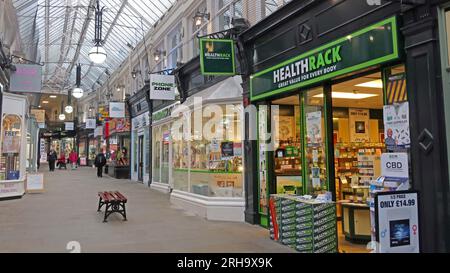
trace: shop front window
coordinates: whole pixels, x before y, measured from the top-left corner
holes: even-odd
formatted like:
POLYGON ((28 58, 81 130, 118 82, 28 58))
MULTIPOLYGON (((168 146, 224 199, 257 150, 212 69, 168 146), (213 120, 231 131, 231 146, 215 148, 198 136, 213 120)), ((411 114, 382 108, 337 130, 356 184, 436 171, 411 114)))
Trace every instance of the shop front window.
POLYGON ((272 120, 274 152, 274 173, 276 184, 276 193, 282 194, 285 193, 302 194, 302 168, 301 163, 302 159, 301 138, 301 116, 299 95, 289 97, 272 101, 271 105, 272 113, 272 120))
POLYGON ((18 180, 24 175, 20 171, 20 155, 22 147, 21 148, 22 130, 22 118, 17 115, 8 114, 3 116, 2 141, 2 150, 0 158, 0 180, 18 180))
POLYGON ((169 169, 170 163, 169 159, 170 139, 170 134, 169 125, 164 125, 163 127, 162 125, 161 136, 162 138, 161 141, 161 183, 169 184, 169 169))
POLYGON ((160 181, 161 163, 161 127, 155 127, 153 131, 153 137, 154 141, 153 150, 153 172, 152 170, 153 176, 153 181, 158 182, 162 182, 160 181))
POLYGON ((304 138, 304 146, 306 175, 305 179, 306 183, 306 193, 311 194, 317 194, 322 193, 328 190, 326 143, 326 130, 324 100, 324 94, 323 89, 322 87, 313 89, 304 92, 304 119, 305 129, 304 138))

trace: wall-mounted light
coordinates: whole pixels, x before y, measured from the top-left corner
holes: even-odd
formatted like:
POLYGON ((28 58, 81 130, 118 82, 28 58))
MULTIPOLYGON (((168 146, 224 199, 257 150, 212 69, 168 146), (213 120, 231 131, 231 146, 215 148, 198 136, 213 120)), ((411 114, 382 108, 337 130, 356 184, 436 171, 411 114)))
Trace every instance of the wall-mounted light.
POLYGON ((197 11, 194 17, 195 26, 199 27, 204 24, 204 20, 207 21, 211 20, 210 19, 210 13, 197 11))
POLYGON ((104 63, 107 57, 107 54, 105 50, 102 46, 103 42, 102 37, 102 15, 104 7, 100 8, 99 0, 97 0, 96 6, 95 9, 95 28, 94 47, 90 50, 89 54, 88 54, 91 61, 97 64, 100 64, 104 63))
POLYGON ((139 70, 133 70, 131 73, 132 78, 135 79, 136 79, 137 75, 137 74, 141 74, 141 71, 139 70))
POLYGON ((157 63, 158 62, 161 60, 161 56, 165 56, 166 52, 167 51, 156 50, 153 55, 154 55, 154 59, 157 63))

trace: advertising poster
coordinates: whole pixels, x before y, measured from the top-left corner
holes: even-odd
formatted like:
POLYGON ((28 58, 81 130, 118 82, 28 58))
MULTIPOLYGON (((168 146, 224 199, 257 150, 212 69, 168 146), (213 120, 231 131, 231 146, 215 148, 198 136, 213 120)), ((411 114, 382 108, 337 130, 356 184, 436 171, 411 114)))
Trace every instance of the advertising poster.
POLYGON ((38 65, 22 64, 15 64, 16 70, 11 73, 10 80, 10 92, 25 92, 40 93, 42 89, 42 66, 38 65))
POLYGON ((21 140, 19 131, 4 131, 3 141, 2 146, 2 153, 5 154, 12 154, 19 153, 20 151, 20 140, 21 140))
POLYGON ((74 122, 65 122, 65 129, 66 131, 70 131, 74 130, 74 122))
POLYGON ((44 175, 42 174, 29 174, 27 175, 26 188, 28 193, 33 193, 42 192, 44 189, 44 175))
POLYGON ((413 191, 401 191, 395 192, 378 193, 375 198, 376 231, 376 235, 378 243, 378 253, 419 253, 420 248, 419 243, 418 192, 413 191))
POLYGON ((307 143, 310 144, 318 144, 322 143, 322 114, 321 110, 316 112, 311 112, 306 114, 307 137, 307 143))
POLYGON ((34 115, 35 118, 37 123, 45 123, 45 110, 35 109, 31 109, 31 114, 34 115))
POLYGON ((240 143, 236 142, 238 143, 234 143, 233 150, 234 156, 242 156, 242 143, 238 142, 240 143))
POLYGON ((356 109, 350 108, 349 111, 350 136, 350 142, 370 142, 369 125, 369 121, 370 115, 368 109, 356 109))
POLYGON ((408 153, 384 153, 381 157, 382 172, 382 176, 388 177, 407 178, 409 177, 409 172, 408 153))
POLYGON ((259 175, 259 212, 263 214, 268 214, 268 206, 267 183, 267 166, 266 159, 267 161, 266 150, 267 126, 267 119, 268 113, 267 115, 268 110, 266 105, 260 105, 258 111, 258 117, 259 125, 258 129, 259 141, 259 175))
POLYGON ((221 153, 222 159, 228 159, 234 156, 234 143, 232 142, 222 142, 221 145, 221 153))
POLYGON ((392 105, 388 105, 384 106, 384 116, 385 138, 385 143, 388 148, 392 147, 410 145, 409 115, 409 102, 404 102, 404 103, 392 105))

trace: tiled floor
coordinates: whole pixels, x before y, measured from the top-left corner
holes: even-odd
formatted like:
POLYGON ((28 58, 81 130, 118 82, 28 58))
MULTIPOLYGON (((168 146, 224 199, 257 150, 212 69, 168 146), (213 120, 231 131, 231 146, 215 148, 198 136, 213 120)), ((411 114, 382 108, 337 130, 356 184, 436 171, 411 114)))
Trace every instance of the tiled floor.
MULTIPOLYGON (((96 179, 96 170, 89 168, 81 168, 75 171, 67 170, 57 170, 53 173, 45 172, 45 193, 35 194, 27 194, 20 200, 0 201, 0 252, 69 252, 66 248, 70 241, 80 242, 82 252, 292 252, 292 250, 270 240, 268 231, 262 228, 244 223, 214 222, 190 215, 170 204, 168 195, 152 190, 145 186, 128 180, 117 180, 105 177, 101 179, 96 179), (111 216, 108 223, 102 223, 103 213, 97 213, 97 192, 103 190, 119 190, 128 197, 127 211, 128 221, 124 223, 119 216, 111 216)), ((42 165, 42 170, 48 166, 42 165)))

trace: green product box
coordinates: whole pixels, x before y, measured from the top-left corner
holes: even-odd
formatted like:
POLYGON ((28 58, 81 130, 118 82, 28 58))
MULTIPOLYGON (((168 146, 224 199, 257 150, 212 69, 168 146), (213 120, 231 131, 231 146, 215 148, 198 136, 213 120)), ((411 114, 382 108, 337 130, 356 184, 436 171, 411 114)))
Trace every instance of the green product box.
POLYGON ((324 232, 325 230, 332 229, 336 229, 336 221, 335 219, 331 219, 327 222, 326 222, 319 226, 316 225, 314 229, 314 233, 317 234, 324 232))
POLYGON ((324 239, 318 242, 315 242, 314 247, 315 245, 315 249, 320 248, 333 243, 336 239, 336 237, 334 236, 330 237, 327 237, 324 239))
POLYGON ((312 209, 311 205, 309 204, 308 204, 301 202, 297 202, 296 204, 296 208, 299 210, 308 208, 306 209, 312 209))
POLYGON ((331 217, 329 216, 335 217, 335 210, 332 208, 324 210, 323 210, 314 214, 314 219, 317 220, 315 219, 320 219, 326 217, 331 217))
POLYGON ((325 231, 314 236, 314 242, 319 242, 329 237, 331 237, 335 238, 336 236, 336 230, 333 228, 332 228, 325 231))
POLYGON ((331 207, 335 207, 335 204, 333 203, 322 203, 324 204, 319 204, 313 205, 314 213, 317 213, 323 210, 327 209, 331 207))
POLYGON ((295 206, 294 204, 289 204, 291 205, 283 205, 281 208, 281 212, 282 214, 286 212, 293 211, 297 208, 295 206))
POLYGON ((293 211, 290 211, 282 213, 281 218, 285 219, 286 218, 291 218, 296 216, 296 214, 295 210, 291 210, 293 211))
POLYGON ((296 240, 295 237, 291 237, 289 238, 284 238, 280 240, 283 245, 291 245, 296 243, 295 240, 296 240))
POLYGON ((308 236, 304 237, 297 237, 296 239, 296 243, 298 244, 313 243, 313 237, 311 236, 308 236))
POLYGON ((296 222, 296 218, 289 218, 287 219, 283 219, 282 218, 281 223, 283 226, 286 225, 295 224, 296 222))
POLYGON ((337 242, 334 242, 330 244, 320 248, 316 249, 315 253, 337 253, 337 242))
POLYGON ((317 227, 319 227, 327 223, 332 220, 335 221, 336 221, 336 217, 334 215, 330 215, 330 216, 315 220, 314 222, 314 226, 317 227))
POLYGON ((304 244, 297 244, 296 246, 296 250, 300 252, 312 252, 313 250, 313 244, 311 243, 306 243, 304 244))
POLYGON ((298 224, 309 222, 313 223, 313 215, 303 215, 305 216, 300 216, 296 218, 295 219, 296 223, 300 223, 298 224))
POLYGON ((294 231, 282 231, 281 233, 281 237, 282 239, 295 237, 296 236, 296 232, 294 231))
POLYGON ((298 230, 296 233, 297 237, 309 236, 313 236, 313 230, 311 229, 306 229, 302 230, 298 230))
POLYGON ((286 225, 281 227, 281 230, 284 231, 294 231, 296 228, 296 224, 289 224, 291 225, 286 225))
POLYGON ((303 207, 305 208, 299 209, 297 208, 296 214, 297 216, 312 215, 313 213, 313 211, 311 207, 303 207))
POLYGON ((282 207, 283 206, 286 206, 295 205, 296 201, 295 203, 295 200, 289 199, 284 198, 281 202, 282 207))
POLYGON ((299 230, 310 229, 311 231, 314 227, 313 223, 311 222, 307 222, 303 223, 299 223, 296 225, 296 229, 299 230))

